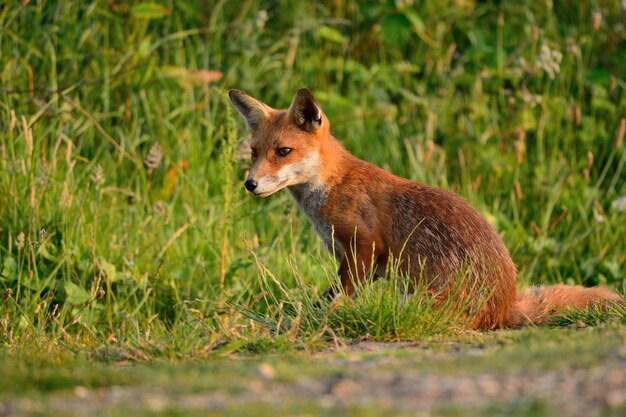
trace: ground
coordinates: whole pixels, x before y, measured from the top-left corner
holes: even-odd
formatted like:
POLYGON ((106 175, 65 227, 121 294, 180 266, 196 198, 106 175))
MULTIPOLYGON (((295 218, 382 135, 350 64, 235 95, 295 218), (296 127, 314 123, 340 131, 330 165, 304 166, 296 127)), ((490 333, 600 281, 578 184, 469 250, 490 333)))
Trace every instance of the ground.
POLYGON ((228 416, 285 415, 297 416, 314 415, 482 416, 489 415, 525 416, 619 416, 626 412, 626 327, 611 324, 600 327, 546 329, 539 328, 481 333, 463 333, 452 339, 440 340, 433 338, 420 343, 381 343, 365 341, 347 346, 336 346, 317 352, 218 357, 203 361, 160 361, 145 363, 130 361, 102 361, 102 353, 94 352, 90 357, 47 354, 26 359, 4 354, 2 361, 5 377, 0 398, 0 416, 94 415, 111 416, 132 411, 134 415, 228 416))

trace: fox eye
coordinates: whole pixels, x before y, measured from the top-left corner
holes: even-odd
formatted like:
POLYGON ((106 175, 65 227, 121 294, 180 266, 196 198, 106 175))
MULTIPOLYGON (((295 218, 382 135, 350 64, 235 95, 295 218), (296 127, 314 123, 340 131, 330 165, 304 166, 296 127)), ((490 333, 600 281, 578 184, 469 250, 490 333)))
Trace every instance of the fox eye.
POLYGON ((275 152, 277 156, 285 157, 286 156, 292 151, 292 148, 284 147, 276 150, 276 152, 275 152))
POLYGON ((251 156, 252 158, 256 158, 257 156, 257 152, 255 148, 251 148, 251 156))

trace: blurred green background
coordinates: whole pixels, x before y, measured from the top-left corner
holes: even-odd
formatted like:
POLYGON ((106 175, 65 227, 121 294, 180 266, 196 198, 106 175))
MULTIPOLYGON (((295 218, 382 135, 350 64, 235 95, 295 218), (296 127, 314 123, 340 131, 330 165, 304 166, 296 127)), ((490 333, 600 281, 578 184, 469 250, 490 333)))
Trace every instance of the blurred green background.
POLYGON ((5 2, 0 7, 0 292, 0 324, 8 345, 50 335, 86 344, 114 339, 148 340, 150 329, 169 330, 187 322, 216 345, 259 331, 237 305, 263 312, 268 303, 255 304, 266 289, 262 278, 269 273, 277 279, 268 286, 290 294, 324 287, 334 267, 307 222, 284 192, 263 200, 246 195, 242 182, 249 164, 240 145, 247 135, 244 124, 229 106, 226 90, 240 88, 276 108, 287 107, 298 88, 309 87, 330 119, 332 131, 351 152, 398 175, 458 192, 483 214, 502 235, 519 270, 521 285, 556 283, 607 284, 622 291, 626 280, 626 156, 624 138, 626 110, 626 3, 615 0, 577 1, 370 1, 342 0, 325 2, 229 1, 204 2, 48 1, 5 2))

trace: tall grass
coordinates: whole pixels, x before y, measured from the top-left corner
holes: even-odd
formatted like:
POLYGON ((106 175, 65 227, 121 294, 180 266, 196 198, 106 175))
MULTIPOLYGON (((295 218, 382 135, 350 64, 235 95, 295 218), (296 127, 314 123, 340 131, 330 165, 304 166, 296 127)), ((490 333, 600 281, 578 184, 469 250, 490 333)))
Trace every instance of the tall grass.
MULTIPOLYGON (((400 273, 399 262, 392 261, 385 279, 375 280, 373 275, 362 281, 354 281, 355 297, 339 297, 329 300, 322 297, 315 287, 305 281, 296 265, 291 264, 292 274, 295 279, 295 286, 289 287, 274 274, 249 248, 259 274, 260 293, 248 307, 239 305, 246 317, 270 330, 273 335, 281 335, 293 343, 329 341, 372 339, 386 341, 416 340, 436 334, 449 334, 467 329, 490 295, 490 290, 473 283, 471 270, 466 268, 454 279, 451 287, 437 290, 428 286, 426 277, 422 277, 417 283, 400 273), (255 309, 254 303, 264 301, 264 309, 255 309)), ((338 290, 341 284, 333 271, 326 271, 327 281, 338 290)))
POLYGON ((327 258, 310 227, 284 193, 262 200, 251 199, 240 185, 248 165, 235 148, 247 134, 226 103, 225 89, 241 88, 276 107, 287 106, 297 88, 311 87, 331 121, 334 134, 355 154, 402 176, 459 192, 501 232, 518 267, 522 284, 561 282, 610 285, 624 289, 626 216, 615 202, 626 193, 624 137, 626 61, 625 12, 618 1, 487 3, 470 1, 350 2, 293 2, 287 5, 256 1, 212 3, 165 2, 141 6, 128 2, 25 2, 0 6, 0 321, 4 346, 50 345, 50 339, 74 348, 132 346, 125 354, 144 352, 193 355, 298 341, 301 345, 339 338, 369 337, 388 340, 418 337, 451 327, 447 318, 419 327, 419 312, 429 311, 429 297, 405 303, 395 294, 397 279, 371 286, 363 297, 315 310, 313 300, 334 275, 333 261, 327 258), (198 69, 224 73, 219 81, 198 69))

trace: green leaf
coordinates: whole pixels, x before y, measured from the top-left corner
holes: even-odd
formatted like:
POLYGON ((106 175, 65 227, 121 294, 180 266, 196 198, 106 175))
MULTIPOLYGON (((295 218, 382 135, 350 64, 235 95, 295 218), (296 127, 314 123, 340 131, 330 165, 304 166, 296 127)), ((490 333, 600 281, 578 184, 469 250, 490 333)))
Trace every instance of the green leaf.
POLYGON ((333 28, 326 26, 321 26, 316 29, 315 34, 316 38, 320 38, 325 39, 338 44, 343 44, 347 42, 346 38, 337 30, 333 28))
POLYGON ((17 263, 14 257, 9 256, 4 259, 3 266, 0 276, 3 280, 11 281, 16 279, 17 263))
POLYGON ((56 255, 57 249, 52 242, 45 242, 37 249, 37 254, 41 256, 45 259, 51 261, 55 261, 56 259, 56 255))
POLYGON ((159 19, 171 14, 171 9, 165 7, 159 4, 155 3, 139 3, 141 4, 134 5, 131 9, 131 14, 135 17, 139 19, 159 19))
POLYGON ((585 72, 585 78, 593 83, 604 84, 608 83, 611 76, 611 73, 605 69, 601 68, 595 68, 585 72))
POLYGON ((610 117, 614 117, 616 111, 616 107, 611 101, 599 98, 592 100, 592 106, 593 110, 597 113, 601 113, 603 112, 607 113, 610 117))
POLYGON ((419 15, 414 11, 409 9, 407 9, 403 11, 404 16, 408 19, 412 26, 415 31, 420 32, 424 32, 425 28, 425 25, 423 21, 419 15))
POLYGON ((147 36, 142 39, 142 40, 139 45, 138 52, 137 50, 138 56, 138 57, 143 58, 145 58, 149 56, 151 51, 152 43, 150 37, 151 36, 147 36))
POLYGON ((118 274, 115 265, 109 262, 105 259, 104 258, 100 258, 99 260, 103 270, 110 282, 114 282, 118 280, 118 274))
POLYGON ((64 288, 67 296, 67 300, 70 304, 77 305, 83 304, 89 301, 90 297, 88 293, 82 288, 75 284, 68 281, 64 283, 64 288))
POLYGON ((409 40, 412 34, 412 25, 405 15, 401 14, 394 14, 392 15, 388 15, 381 19, 380 25, 381 29, 381 34, 384 41, 392 45, 399 45, 404 43, 409 40))

